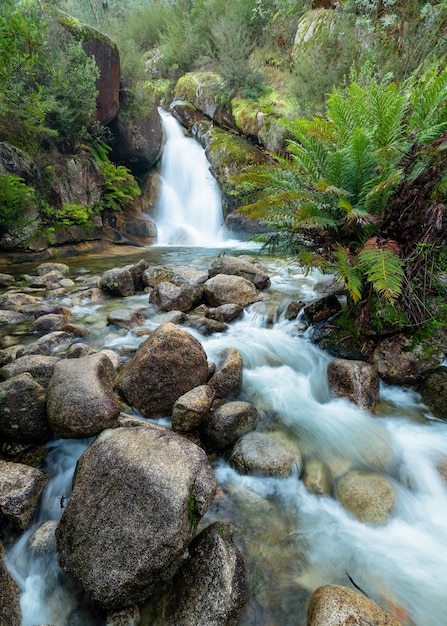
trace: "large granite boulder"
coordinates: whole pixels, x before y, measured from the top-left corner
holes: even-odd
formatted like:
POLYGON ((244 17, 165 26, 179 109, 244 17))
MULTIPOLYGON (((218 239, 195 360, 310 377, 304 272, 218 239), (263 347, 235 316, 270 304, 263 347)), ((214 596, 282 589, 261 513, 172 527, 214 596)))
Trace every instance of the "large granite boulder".
POLYGON ((124 366, 117 380, 117 389, 127 402, 138 409, 147 417, 161 417, 170 413, 174 403, 178 398, 195 387, 205 383, 208 376, 208 366, 206 354, 202 346, 192 335, 170 323, 166 323, 159 326, 152 334, 139 348, 137 352, 124 366))
POLYGON ((184 312, 190 311, 200 299, 202 295, 202 291, 201 287, 187 283, 177 285, 167 281, 163 281, 156 285, 150 294, 149 302, 157 306, 160 311, 169 311, 176 310, 184 312))
POLYGON ((375 525, 380 525, 384 524, 388 521, 396 506, 397 499, 397 495, 393 485, 387 477, 378 473, 370 471, 350 471, 343 475, 336 483, 336 495, 345 508, 361 521, 375 525))
POLYGON ((23 373, 8 379, 0 385, 0 437, 4 440, 34 444, 45 442, 51 435, 47 417, 46 406, 46 393, 44 388, 32 378, 30 373, 23 373))
POLYGON ((90 596, 103 607, 109 609, 124 607, 142 601, 172 578, 184 558, 185 551, 192 538, 198 522, 212 502, 217 486, 215 476, 203 450, 186 439, 165 428, 144 424, 104 431, 80 458, 75 476, 73 492, 56 530, 60 566, 78 578, 90 596))
POLYGON ((256 302, 262 300, 262 296, 251 281, 239 276, 223 274, 218 274, 211 278, 204 283, 204 296, 208 304, 213 307, 217 307, 224 304, 237 304, 243 307, 247 306, 256 302))
POLYGON ((220 361, 216 370, 208 382, 208 383, 215 391, 217 397, 220 398, 235 396, 239 393, 242 381, 243 361, 241 354, 236 348, 227 348, 221 355, 220 361))
POLYGON ((131 271, 127 268, 113 268, 104 272, 101 277, 99 283, 99 287, 106 292, 110 293, 111 295, 125 297, 135 295, 135 286, 133 277, 131 271))
POLYGON ((202 431, 202 435, 207 444, 213 448, 219 450, 226 448, 235 442, 238 437, 250 431, 255 429, 258 418, 258 413, 256 408, 251 402, 235 401, 226 403, 212 411, 203 426, 202 431))
POLYGON ((189 556, 176 575, 173 582, 173 590, 161 610, 162 620, 156 620, 156 625, 209 626, 236 626, 241 610, 244 605, 248 591, 246 567, 243 555, 236 546, 233 539, 234 527, 228 523, 214 523, 201 532, 189 546, 189 556))
POLYGON ((0 460, 0 512, 16 529, 23 530, 30 524, 38 505, 43 490, 48 480, 48 476, 38 469, 27 465, 0 460))
POLYGON ((215 392, 213 388, 208 385, 201 385, 191 390, 179 397, 173 405, 172 414, 172 425, 173 429, 182 432, 187 432, 195 429, 202 423, 211 406, 215 396, 215 392))
POLYGON ((289 440, 282 433, 276 432, 271 433, 249 432, 238 439, 234 447, 231 457, 231 463, 240 473, 245 474, 263 476, 272 476, 284 478, 295 472, 300 476, 302 469, 302 456, 300 450, 289 440))
POLYGON ((393 626, 400 626, 400 623, 380 607, 365 596, 349 588, 336 585, 324 585, 316 590, 310 599, 308 613, 307 626, 352 626, 356 625, 393 626))
POLYGON ((237 257, 228 256, 224 254, 216 258, 209 268, 209 277, 211 278, 219 274, 233 275, 242 277, 248 280, 254 284, 256 288, 261 290, 270 286, 270 280, 268 275, 260 269, 251 263, 237 257))
POLYGON ((332 394, 337 397, 345 397, 355 403, 361 408, 367 411, 373 411, 379 400, 380 379, 377 369, 374 365, 362 361, 342 359, 335 359, 329 363, 327 368, 329 388, 332 394))
POLYGON ((60 361, 60 357, 44 355, 25 355, 3 366, 0 370, 0 378, 9 378, 28 372, 41 386, 46 388, 52 376, 55 364, 60 361))
POLYGON ((5 551, 2 543, 0 540, 0 622, 2 626, 22 626, 22 616, 20 604, 20 589, 10 574, 5 564, 5 551))
POLYGON ((48 387, 48 396, 47 409, 50 425, 56 437, 69 438, 78 438, 87 437, 97 434, 106 428, 116 425, 120 409, 118 400, 114 393, 115 369, 109 357, 100 352, 92 355, 80 358, 62 360, 55 366, 52 378, 48 387))
POLYGON ((131 107, 128 111, 121 110, 110 126, 115 139, 110 157, 114 162, 121 163, 127 167, 135 174, 140 174, 148 170, 154 165, 161 155, 163 142, 163 134, 161 118, 155 106, 143 114, 134 112, 131 107))

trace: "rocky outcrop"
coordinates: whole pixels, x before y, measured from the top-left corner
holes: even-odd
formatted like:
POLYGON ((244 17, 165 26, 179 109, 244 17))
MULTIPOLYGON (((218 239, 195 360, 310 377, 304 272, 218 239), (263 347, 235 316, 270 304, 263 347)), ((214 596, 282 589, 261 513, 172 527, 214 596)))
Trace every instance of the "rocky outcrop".
POLYGON ((43 490, 49 477, 41 471, 33 467, 19 463, 14 463, 0 460, 0 511, 7 520, 16 528, 23 531, 30 524, 37 507, 43 490))
POLYGON ((120 409, 119 403, 113 391, 115 376, 115 370, 109 358, 103 352, 77 359, 65 359, 56 364, 48 389, 48 397, 47 408, 50 425, 56 437, 69 438, 77 438, 88 437, 99 433, 104 429, 116 425, 120 409))
POLYGON ((43 387, 35 381, 30 373, 24 373, 13 377, 0 384, 0 433, 1 439, 29 444, 43 443, 50 437, 50 431, 46 409, 46 393, 43 387))
POLYGON ((0 623, 4 626, 22 626, 22 616, 20 604, 20 590, 17 584, 12 577, 7 569, 4 561, 5 557, 5 551, 2 543, 0 540, 0 578, 1 582, 0 587, 0 623))
MULTIPOLYGON (((201 532, 189 546, 189 556, 176 575, 173 582, 173 591, 160 612, 163 616, 163 624, 171 626, 177 625, 188 626, 236 626, 241 610, 244 605, 248 590, 246 566, 243 556, 236 546, 233 539, 234 527, 227 523, 214 523, 201 532)), ((157 621, 157 625, 161 626, 162 621, 157 621)))
POLYGON ((371 364, 361 361, 341 359, 336 359, 329 363, 327 371, 329 387, 332 394, 337 397, 345 397, 355 403, 361 408, 367 411, 373 411, 379 400, 380 379, 376 367, 371 364))
POLYGON ((324 585, 315 591, 309 602, 307 626, 348 626, 356 624, 370 624, 376 626, 400 626, 398 622, 388 613, 365 596, 349 588, 336 585, 324 585))
POLYGON ((142 601, 172 577, 184 558, 184 552, 191 540, 198 522, 210 505, 216 490, 216 479, 204 452, 194 444, 167 429, 143 423, 140 427, 105 430, 83 455, 78 463, 73 492, 56 531, 60 566, 78 578, 91 597, 102 606, 109 609, 123 607, 142 601))
POLYGON ((135 174, 140 174, 148 170, 154 165, 161 155, 163 142, 163 135, 161 119, 156 106, 152 108, 143 114, 133 111, 131 106, 127 111, 125 105, 110 125, 114 138, 113 149, 109 157, 115 162, 123 164, 135 174))
POLYGON ((336 484, 336 495, 345 508, 361 521, 376 525, 381 525, 386 523, 396 507, 396 492, 390 480, 385 476, 374 472, 362 471, 350 471, 339 479, 336 484))
POLYGON ((170 413, 174 403, 178 398, 195 387, 205 383, 208 376, 208 365, 206 355, 200 343, 188 333, 178 328, 173 323, 166 323, 159 326, 153 333, 139 348, 136 354, 126 363, 117 380, 117 390, 130 405, 136 407, 147 417, 161 417, 170 413))

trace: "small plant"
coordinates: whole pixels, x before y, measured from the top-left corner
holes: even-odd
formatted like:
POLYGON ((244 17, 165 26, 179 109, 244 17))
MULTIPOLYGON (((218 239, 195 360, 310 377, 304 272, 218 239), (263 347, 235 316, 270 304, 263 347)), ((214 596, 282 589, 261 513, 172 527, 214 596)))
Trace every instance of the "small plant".
POLYGON ((7 232, 9 229, 23 226, 25 221, 24 214, 25 210, 30 207, 34 199, 34 190, 26 185, 22 178, 12 175, 0 175, 0 234, 7 232))
POLYGON ((120 212, 125 208, 137 197, 142 193, 135 179, 129 169, 122 165, 116 165, 109 160, 108 153, 111 148, 102 142, 96 142, 95 146, 91 149, 101 173, 104 177, 105 181, 101 203, 101 209, 116 212, 120 212))

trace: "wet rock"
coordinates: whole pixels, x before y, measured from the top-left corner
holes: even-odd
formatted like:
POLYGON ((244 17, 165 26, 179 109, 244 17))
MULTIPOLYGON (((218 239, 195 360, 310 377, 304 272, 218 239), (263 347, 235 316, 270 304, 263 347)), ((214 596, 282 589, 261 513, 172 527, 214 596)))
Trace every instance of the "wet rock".
POLYGON ((151 266, 146 269, 143 273, 142 278, 143 284, 152 288, 158 285, 163 282, 170 282, 174 276, 174 272, 172 269, 162 266, 151 266))
POLYGON ((68 265, 61 263, 51 262, 47 262, 39 265, 36 269, 39 276, 43 276, 50 272, 56 272, 63 277, 68 277, 70 273, 70 269, 68 265))
POLYGON ((256 288, 253 283, 242 277, 230 275, 219 274, 207 280, 204 284, 204 296, 207 302, 211 306, 218 307, 223 304, 237 304, 243 307, 247 306, 262 299, 261 295, 256 288))
POLYGON ((318 495, 332 495, 332 478, 330 470, 325 463, 317 459, 306 461, 304 471, 303 482, 309 492, 318 495))
POLYGON ((202 346, 197 340, 188 333, 178 328, 173 323, 166 323, 159 326, 147 340, 143 342, 136 353, 124 366, 118 378, 117 387, 119 392, 131 406, 138 408, 147 417, 161 417, 170 413, 175 401, 186 392, 206 382, 208 369, 207 358, 202 346))
POLYGON ((154 425, 145 425, 104 431, 86 451, 78 462, 73 491, 56 531, 60 566, 78 578, 92 599, 106 609, 120 608, 142 601, 172 577, 184 558, 184 552, 191 540, 197 524, 212 502, 217 486, 215 476, 203 450, 171 431, 154 425))
POLYGON ((178 286, 170 282, 160 282, 152 291, 149 298, 149 302, 157 306, 159 310, 164 311, 178 310, 184 312, 190 311, 200 299, 202 295, 202 290, 198 287, 194 288, 189 284, 178 286))
POLYGON ((337 397, 344 397, 350 400, 366 411, 373 411, 379 400, 380 379, 377 369, 374 365, 361 361, 341 359, 335 359, 329 363, 327 368, 329 388, 331 393, 337 397))
POLYGON ((24 275, 24 279, 28 281, 30 287, 38 289, 54 290, 61 287, 61 282, 64 278, 63 274, 59 272, 55 271, 51 271, 45 274, 33 277, 33 276, 24 275))
POLYGON ((32 304, 28 304, 21 306, 21 312, 33 315, 36 319, 42 316, 49 315, 63 315, 67 322, 71 317, 71 313, 67 308, 53 302, 47 302, 42 301, 32 304))
POLYGON ((332 317, 342 309, 341 305, 338 299, 335 295, 329 295, 314 302, 304 307, 304 312, 310 324, 315 324, 332 317))
POLYGON ((347 626, 365 624, 370 624, 376 626, 399 626, 399 623, 392 616, 362 594, 349 588, 336 585, 324 585, 316 590, 310 599, 307 622, 307 626, 347 626))
POLYGON ((48 555, 56 552, 57 547, 56 545, 55 532, 58 522, 55 520, 50 520, 40 525, 29 539, 28 544, 29 548, 34 552, 41 555, 48 555))
POLYGON ((0 384, 0 435, 2 439, 24 443, 44 443, 50 436, 50 432, 46 409, 46 393, 44 388, 34 380, 30 373, 24 373, 13 377, 0 384))
POLYGON ((302 468, 302 458, 299 449, 288 441, 285 436, 280 433, 265 433, 251 432, 239 438, 235 445, 231 458, 231 463, 241 474, 252 474, 266 476, 287 477, 291 475, 295 467, 299 476, 302 468))
POLYGON ((8 274, 4 273, 0 273, 0 287, 9 287, 15 284, 15 279, 13 275, 8 274))
POLYGON ((226 255, 221 255, 215 260, 214 260, 209 269, 209 277, 211 278, 219 274, 233 275, 242 277, 253 283, 257 289, 262 290, 270 286, 270 280, 269 276, 254 265, 240 258, 226 255))
POLYGON ((209 277, 207 271, 198 270, 186 267, 181 266, 176 268, 175 275, 174 279, 178 278, 184 281, 194 284, 202 284, 207 281, 209 277))
POLYGON ((135 291, 142 291, 144 287, 143 278, 143 273, 147 270, 149 266, 147 262, 143 259, 137 263, 126 267, 126 268, 131 274, 133 278, 134 283, 135 291))
POLYGON ((229 328, 223 321, 219 321, 205 317, 202 317, 197 319, 191 319, 189 323, 190 327, 196 329, 201 335, 208 336, 217 332, 224 332, 229 328))
POLYGON ((110 270, 105 271, 102 275, 99 282, 99 287, 103 290, 115 296, 127 297, 135 294, 135 289, 133 277, 130 271, 124 268, 115 268, 110 270))
POLYGON ((220 311, 223 317, 223 321, 230 322, 242 316, 244 311, 242 307, 237 304, 224 304, 217 307, 217 310, 220 311))
POLYGON ((427 373, 439 366, 445 357, 446 345, 444 334, 442 333, 416 344, 412 338, 401 334, 383 338, 375 350, 372 357, 372 363, 377 367, 380 377, 392 384, 414 384, 420 382, 427 373))
POLYGON ((189 547, 189 556, 174 578, 173 591, 163 610, 163 623, 167 625, 198 626, 236 626, 241 610, 245 603, 248 589, 246 566, 243 555, 236 546, 233 538, 234 528, 232 524, 219 522, 209 526, 196 537, 189 547))
POLYGON ((258 413, 256 407, 250 402, 235 401, 224 404, 212 411, 202 429, 203 438, 213 449, 222 450, 235 442, 237 438, 255 428, 258 418, 258 413))
POLYGON ((243 361, 239 351, 234 348, 228 348, 221 354, 221 360, 217 369, 208 382, 208 384, 216 391, 216 397, 221 398, 235 396, 239 393, 242 379, 242 375, 243 361))
POLYGON ((7 310, 20 310, 22 306, 31 305, 37 305, 42 302, 40 297, 32 296, 28 294, 22 293, 7 293, 0 296, 0 308, 7 310))
POLYGON ((65 359, 56 364, 52 378, 48 387, 48 397, 47 408, 50 425, 56 437, 69 438, 77 438, 88 437, 99 433, 104 429, 116 425, 120 409, 119 403, 113 391, 115 376, 115 370, 109 358, 103 352, 76 359, 65 359))
POLYGON ((139 626, 141 619, 140 608, 136 605, 134 605, 126 608, 108 612, 106 621, 105 626, 139 626))
MULTIPOLYGON (((9 351, 0 349, 0 368, 1 368, 9 363, 13 360, 13 356, 12 355, 9 351)), ((1 369, 0 372, 0 378, 2 378, 1 373, 1 369)))
POLYGON ((41 333, 42 334, 51 332, 56 331, 64 330, 64 328, 67 324, 67 317, 62 314, 47 314, 39 317, 34 321, 30 328, 31 332, 41 333))
POLYGON ((193 430, 199 426, 203 421, 211 406, 215 396, 215 390, 208 385, 200 385, 178 398, 174 404, 172 411, 172 426, 174 430, 185 432, 193 430))
POLYGON ((140 312, 129 309, 117 309, 108 314, 107 320, 108 324, 114 324, 129 330, 136 328, 143 325, 146 319, 144 315, 140 312))
POLYGON ((0 369, 0 378, 10 378, 26 372, 30 373, 37 383, 46 388, 51 378, 56 363, 60 361, 60 358, 55 356, 37 355, 28 355, 16 359, 16 360, 6 365, 0 369))
POLYGON ((73 342, 73 334, 63 331, 53 331, 55 332, 48 333, 44 335, 36 341, 22 348, 17 351, 17 359, 24 356, 37 355, 53 356, 57 353, 60 353, 67 348, 73 342))
POLYGON ((289 302, 286 308, 284 315, 285 319, 290 320, 296 319, 300 311, 304 308, 305 305, 306 304, 300 301, 292 301, 290 302, 289 302))
POLYGON ((15 325, 23 323, 31 319, 30 316, 16 311, 10 310, 0 310, 0 326, 15 325))
POLYGON ((394 510, 396 505, 396 492, 390 480, 385 476, 374 472, 364 471, 352 471, 347 473, 338 480, 336 484, 336 493, 337 497, 343 506, 361 521, 376 525, 380 525, 384 524, 388 521, 394 510))
POLYGON ((441 366, 427 374, 421 384, 419 390, 422 396, 423 400, 432 411, 435 416, 441 419, 447 419, 447 367, 441 366))
POLYGON ((1 582, 0 587, 0 623, 4 626, 22 626, 22 617, 20 603, 20 590, 17 584, 10 574, 5 564, 5 551, 2 543, 0 540, 0 578, 1 582))
POLYGON ((9 522, 16 528, 23 531, 30 523, 33 517, 43 490, 48 479, 48 476, 38 469, 19 463, 14 463, 0 460, 0 510, 9 522))

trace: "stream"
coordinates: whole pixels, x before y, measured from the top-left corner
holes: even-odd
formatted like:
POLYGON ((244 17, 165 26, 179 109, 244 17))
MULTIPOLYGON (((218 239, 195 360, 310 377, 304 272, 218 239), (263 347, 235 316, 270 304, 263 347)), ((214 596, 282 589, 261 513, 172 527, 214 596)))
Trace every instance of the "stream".
MULTIPOLYGON (((322 277, 317 273, 307 274, 292 259, 260 257, 272 279, 267 301, 247 308, 242 318, 229 324, 227 332, 205 337, 186 327, 202 344, 210 361, 217 361, 224 348, 237 348, 243 357, 244 369, 240 399, 252 401, 259 411, 258 432, 276 432, 301 449, 305 467, 321 461, 334 480, 348 469, 373 470, 387 476, 397 492, 397 505, 387 524, 377 526, 360 522, 332 495, 316 495, 307 490, 298 472, 286 479, 244 476, 232 469, 231 460, 225 454, 212 462, 222 493, 202 520, 202 527, 216 520, 232 521, 237 527, 236 537, 246 557, 249 571, 249 600, 238 621, 239 626, 306 626, 306 601, 318 586, 330 583, 353 587, 352 580, 374 601, 395 615, 403 626, 441 626, 447 624, 447 600, 444 578, 447 568, 447 487, 438 469, 447 459, 447 424, 433 417, 417 392, 409 388, 381 384, 379 404, 373 416, 348 401, 330 396, 326 371, 332 357, 312 343, 312 331, 299 319, 288 322, 284 316, 286 304, 295 299, 308 303, 321 297, 313 288, 322 277)), ((57 626, 102 626, 107 618, 87 603, 78 585, 58 568, 56 552, 45 556, 31 550, 28 542, 37 528, 49 520, 57 521, 62 513, 60 496, 69 497, 76 461, 92 440, 56 440, 45 444, 49 451, 43 469, 51 476, 32 526, 6 544, 8 568, 20 586, 23 626, 50 624, 57 626)), ((193 239, 194 246, 181 246, 186 226, 169 235, 169 224, 163 208, 161 222, 163 234, 159 247, 121 252, 119 257, 96 255, 68 260, 73 280, 99 274, 107 269, 144 259, 151 265, 205 269, 219 252, 257 257, 257 250, 248 244, 229 242, 212 234, 210 248, 193 239)), ((145 339, 136 332, 106 325, 107 314, 113 309, 126 307, 141 311, 146 316, 145 327, 154 330, 166 315, 157 311, 144 292, 124 299, 112 298, 94 303, 75 300, 76 293, 67 292, 61 303, 71 308, 73 323, 85 326, 91 332, 84 341, 96 349, 108 348, 125 355, 124 347, 135 347, 145 339)), ((0 271, 20 275, 32 267, 3 267, 0 271)), ((142 625, 152 625, 150 606, 142 611, 142 625)), ((170 426, 168 415, 160 423, 170 426)))

